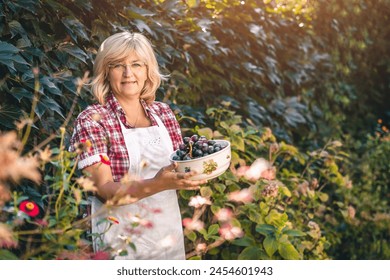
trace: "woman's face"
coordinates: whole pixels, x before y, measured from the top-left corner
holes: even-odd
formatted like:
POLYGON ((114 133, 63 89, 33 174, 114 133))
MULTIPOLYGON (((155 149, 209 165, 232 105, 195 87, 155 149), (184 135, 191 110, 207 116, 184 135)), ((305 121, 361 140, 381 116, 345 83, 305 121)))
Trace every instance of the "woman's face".
POLYGON ((109 72, 108 77, 111 89, 116 97, 119 99, 126 99, 139 98, 141 92, 144 87, 145 83, 147 79, 147 66, 139 58, 134 52, 126 60, 113 63, 109 65, 109 72))

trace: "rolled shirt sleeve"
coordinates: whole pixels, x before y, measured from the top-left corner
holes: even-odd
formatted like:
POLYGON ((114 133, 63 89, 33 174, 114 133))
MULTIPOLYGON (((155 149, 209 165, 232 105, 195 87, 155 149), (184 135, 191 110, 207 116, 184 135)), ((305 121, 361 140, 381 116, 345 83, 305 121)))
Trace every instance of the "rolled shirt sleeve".
POLYGON ((108 152, 108 136, 103 126, 96 120, 94 118, 95 113, 91 109, 87 109, 87 110, 81 113, 76 120, 74 129, 72 137, 70 141, 70 151, 74 152, 76 149, 78 143, 82 143, 88 140, 91 146, 87 149, 82 150, 79 155, 78 168, 81 169, 92 165, 101 161, 101 156, 107 156, 108 152))

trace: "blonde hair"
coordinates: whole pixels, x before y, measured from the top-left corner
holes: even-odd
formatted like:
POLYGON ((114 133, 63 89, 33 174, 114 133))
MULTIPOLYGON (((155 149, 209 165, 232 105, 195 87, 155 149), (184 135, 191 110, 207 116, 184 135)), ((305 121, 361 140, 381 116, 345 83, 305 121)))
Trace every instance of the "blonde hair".
POLYGON ((104 40, 99 49, 96 57, 93 69, 94 71, 94 77, 91 84, 93 94, 100 104, 104 104, 107 95, 110 91, 110 85, 107 78, 109 69, 108 64, 124 60, 131 54, 134 53, 147 65, 147 80, 139 98, 144 100, 149 104, 155 100, 156 92, 161 83, 161 81, 166 79, 166 77, 160 73, 158 63, 150 41, 143 35, 139 33, 131 33, 126 31, 126 32, 117 33, 104 40))

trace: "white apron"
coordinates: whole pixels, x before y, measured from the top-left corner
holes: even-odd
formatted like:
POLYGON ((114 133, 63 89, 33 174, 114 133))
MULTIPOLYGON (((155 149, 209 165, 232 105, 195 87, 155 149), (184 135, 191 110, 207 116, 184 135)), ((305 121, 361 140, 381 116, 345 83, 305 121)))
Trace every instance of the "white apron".
MULTIPOLYGON (((142 199, 132 204, 107 208, 95 197, 91 197, 92 213, 92 234, 106 232, 102 239, 105 244, 111 246, 116 259, 185 259, 185 254, 181 215, 175 190, 167 190, 142 199), (114 224, 107 230, 109 224, 105 221, 109 215, 119 220, 119 224, 114 224), (129 245, 129 241, 135 245, 136 252, 129 245), (139 219, 143 225, 133 226, 139 219), (127 255, 121 256, 116 254, 127 251, 127 255), (98 216, 93 215, 100 209, 98 216)), ((129 172, 143 179, 153 178, 162 167, 170 164, 169 155, 173 152, 172 143, 167 130, 158 116, 152 113, 157 122, 158 126, 153 126, 142 128, 127 129, 119 120, 130 160, 129 172), (141 166, 142 161, 146 162, 146 166, 141 166)), ((99 250, 99 238, 93 241, 95 250, 99 250)))

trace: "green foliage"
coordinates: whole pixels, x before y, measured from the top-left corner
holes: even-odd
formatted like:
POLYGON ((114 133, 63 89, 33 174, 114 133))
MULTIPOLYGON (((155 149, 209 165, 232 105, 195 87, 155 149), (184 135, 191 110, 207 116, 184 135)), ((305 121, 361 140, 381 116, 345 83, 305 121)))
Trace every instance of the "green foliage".
MULTIPOLYGON (((266 199, 258 195, 256 203, 240 205, 227 201, 227 193, 254 185, 259 195, 268 184, 263 180, 253 184, 229 172, 203 190, 203 194, 213 199, 213 203, 203 220, 210 222, 215 211, 225 206, 235 210, 239 227, 245 230, 245 236, 228 243, 218 244, 217 224, 209 223, 202 233, 188 233, 187 238, 195 244, 201 239, 216 244, 204 257, 234 259, 298 258, 313 259, 333 258, 342 259, 389 258, 388 239, 388 199, 389 171, 387 131, 380 130, 380 136, 372 137, 376 120, 381 117, 385 128, 389 121, 390 50, 388 37, 390 1, 330 0, 308 1, 256 0, 243 2, 228 0, 177 1, 119 0, 55 1, 1 0, 0 8, 0 131, 17 129, 24 150, 20 154, 36 153, 50 143, 58 156, 63 152, 64 160, 48 162, 42 170, 45 180, 37 189, 30 181, 16 186, 15 198, 32 197, 52 211, 46 189, 51 187, 53 198, 59 196, 57 208, 68 207, 71 215, 60 223, 67 229, 75 219, 77 204, 73 200, 67 205, 72 188, 72 183, 63 185, 68 195, 62 196, 60 187, 74 165, 63 150, 68 143, 72 120, 92 99, 89 88, 80 86, 88 81, 87 76, 92 70, 94 56, 100 43, 110 34, 123 30, 142 32, 153 41, 163 72, 170 74, 170 80, 158 90, 157 99, 168 102, 177 114, 185 133, 198 132, 214 138, 226 138, 232 142, 232 168, 248 165, 261 156, 277 167, 278 196, 266 199), (275 231, 267 231, 262 225, 275 227, 275 231), (318 183, 318 189, 310 189, 318 183), (60 127, 67 131, 59 133, 60 127)), ((64 244, 78 241, 82 233, 70 230, 71 235, 60 241, 48 234, 43 237, 64 244)), ((60 246, 40 257, 53 257, 60 246)), ((1 255, 11 259, 15 256, 2 250, 1 255)), ((57 230, 58 223, 53 220, 49 226, 57 230)), ((191 214, 188 205, 183 206, 187 216, 191 214)), ((16 257, 28 256, 21 250, 16 257)), ((194 194, 182 194, 187 200, 194 194)), ((59 212, 54 220, 62 219, 59 212)))
MULTIPOLYGON (((333 245, 327 240, 334 239, 334 224, 329 223, 325 217, 340 217, 340 212, 345 209, 343 205, 347 205, 346 198, 348 180, 339 171, 340 164, 346 159, 344 154, 340 151, 341 143, 337 141, 330 142, 322 148, 308 153, 301 152, 295 147, 278 141, 269 129, 259 130, 255 127, 243 125, 242 118, 226 107, 210 108, 207 112, 215 122, 215 127, 198 129, 192 132, 212 131, 213 138, 222 137, 232 142, 232 163, 231 170, 201 189, 200 195, 211 200, 212 206, 201 215, 205 230, 187 231, 188 242, 187 247, 192 251, 189 255, 203 255, 196 249, 198 245, 208 241, 211 249, 205 253, 204 258, 219 259, 325 259, 329 258, 327 251, 333 245), (276 167, 276 178, 265 178, 254 181, 239 175, 239 168, 253 162, 258 158, 267 158, 276 167), (243 231, 244 235, 234 240, 221 241, 219 236, 210 234, 210 229, 223 228, 224 221, 215 221, 219 210, 229 208, 234 216, 233 223, 243 231), (252 190, 254 201, 242 203, 232 200, 232 191, 252 190), (333 196, 334 189, 338 189, 337 196, 333 196), (217 248, 214 243, 222 243, 217 248), (236 141, 240 137, 242 141, 236 141)), ((191 216, 191 210, 185 207, 193 193, 182 192, 182 204, 187 216, 191 216)))

